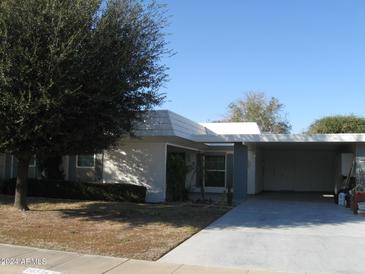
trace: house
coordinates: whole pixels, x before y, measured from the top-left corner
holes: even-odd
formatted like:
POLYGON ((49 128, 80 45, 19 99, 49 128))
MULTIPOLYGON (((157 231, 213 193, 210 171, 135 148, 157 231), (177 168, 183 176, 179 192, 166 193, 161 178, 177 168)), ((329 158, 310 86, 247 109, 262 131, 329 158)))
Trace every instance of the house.
MULTIPOLYGON (((62 169, 67 180, 92 181, 103 183, 129 183, 147 186, 146 202, 162 202, 166 200, 167 186, 166 169, 169 153, 180 154, 188 166, 192 167, 186 177, 186 187, 192 192, 199 192, 202 185, 206 192, 219 193, 226 191, 228 185, 232 185, 235 199, 240 200, 245 198, 247 194, 255 194, 265 191, 335 192, 341 184, 344 176, 349 173, 354 158, 356 165, 356 175, 360 176, 365 168, 365 134, 322 134, 316 135, 294 134, 269 134, 261 133, 256 123, 197 123, 168 110, 149 111, 143 122, 136 124, 133 136, 124 139, 116 146, 97 155, 72 155, 63 157, 62 169)), ((16 176, 16 159, 10 155, 1 154, 0 159, 0 178, 10 178, 16 176)), ((33 159, 29 169, 29 176, 38 177, 36 159, 33 159)))

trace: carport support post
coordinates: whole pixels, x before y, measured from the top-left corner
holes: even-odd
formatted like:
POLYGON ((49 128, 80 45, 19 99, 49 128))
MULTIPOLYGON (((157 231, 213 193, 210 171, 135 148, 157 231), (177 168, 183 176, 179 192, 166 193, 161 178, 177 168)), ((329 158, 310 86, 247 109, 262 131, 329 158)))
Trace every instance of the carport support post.
POLYGON ((234 147, 233 170, 233 196, 235 201, 240 201, 246 198, 247 194, 247 181, 248 159, 248 148, 240 142, 241 143, 234 143, 234 147))

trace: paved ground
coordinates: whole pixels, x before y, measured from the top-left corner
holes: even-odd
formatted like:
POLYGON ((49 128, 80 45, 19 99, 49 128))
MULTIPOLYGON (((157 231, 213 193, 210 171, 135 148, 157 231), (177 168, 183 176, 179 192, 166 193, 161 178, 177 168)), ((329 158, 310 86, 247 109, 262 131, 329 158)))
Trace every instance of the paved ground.
POLYGON ((301 273, 364 273, 365 251, 365 214, 354 216, 350 210, 339 206, 333 203, 333 199, 319 199, 320 195, 263 194, 249 199, 185 242, 160 259, 160 262, 195 264, 214 266, 244 267, 248 268, 301 273))
POLYGON ((160 263, 147 261, 131 260, 121 258, 100 256, 86 255, 77 253, 57 251, 17 246, 0 244, 0 273, 9 274, 18 274, 20 273, 31 274, 100 274, 104 273, 111 274, 205 274, 276 274, 271 272, 252 271, 246 268, 238 269, 233 269, 212 267, 196 266, 180 264, 160 263))

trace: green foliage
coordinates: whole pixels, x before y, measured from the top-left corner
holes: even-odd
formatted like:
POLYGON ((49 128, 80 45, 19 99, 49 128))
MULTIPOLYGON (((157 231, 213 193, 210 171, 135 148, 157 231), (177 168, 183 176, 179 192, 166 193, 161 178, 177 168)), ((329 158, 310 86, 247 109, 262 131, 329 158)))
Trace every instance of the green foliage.
POLYGON ((181 201, 186 199, 187 194, 186 185, 185 187, 186 179, 187 175, 191 169, 186 163, 185 158, 185 153, 176 153, 170 152, 167 156, 167 174, 166 178, 167 182, 167 189, 166 194, 167 196, 166 201, 181 201))
POLYGON ((354 115, 342 116, 341 114, 336 116, 330 116, 319 119, 312 123, 309 128, 307 132, 309 134, 317 134, 338 133, 365 133, 365 118, 361 117, 358 117, 354 115))
POLYGON ((244 98, 232 103, 228 106, 228 114, 224 121, 227 122, 256 122, 262 131, 266 133, 279 133, 284 134, 289 133, 291 129, 291 125, 287 120, 285 115, 282 113, 284 109, 284 105, 280 103, 278 99, 274 97, 268 99, 264 93, 258 92, 248 92, 244 98))
POLYGON ((166 67, 160 63, 161 57, 170 52, 166 48, 163 30, 166 23, 160 7, 155 4, 147 5, 137 0, 65 0, 2 0, 0 6, 0 151, 17 155, 83 153, 98 151, 111 145, 122 136, 130 131, 134 120, 139 118, 143 112, 160 103, 163 98, 157 91, 166 78, 166 67))
MULTIPOLYGON (((143 202, 145 201, 146 191, 146 187, 128 184, 114 183, 101 184, 97 183, 78 182, 57 180, 47 180, 29 179, 29 195, 32 196, 38 197, 61 198, 66 199, 89 200, 120 201, 143 202)), ((15 179, 11 179, 2 182, 0 185, 0 194, 13 195, 15 188, 15 179)))

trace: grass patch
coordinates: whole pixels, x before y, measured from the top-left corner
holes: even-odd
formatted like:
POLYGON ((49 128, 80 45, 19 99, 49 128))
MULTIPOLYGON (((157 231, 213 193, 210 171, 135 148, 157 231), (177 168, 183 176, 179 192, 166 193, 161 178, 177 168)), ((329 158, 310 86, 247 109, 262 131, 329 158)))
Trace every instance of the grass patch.
POLYGON ((79 252, 83 253, 114 256, 148 260, 156 260, 166 253, 225 213, 230 208, 225 206, 211 205, 200 205, 189 203, 153 204, 120 202, 84 201, 44 198, 29 198, 29 206, 32 211, 20 212, 12 207, 13 198, 9 196, 0 195, 0 242, 3 243, 23 245, 44 248, 79 252))

